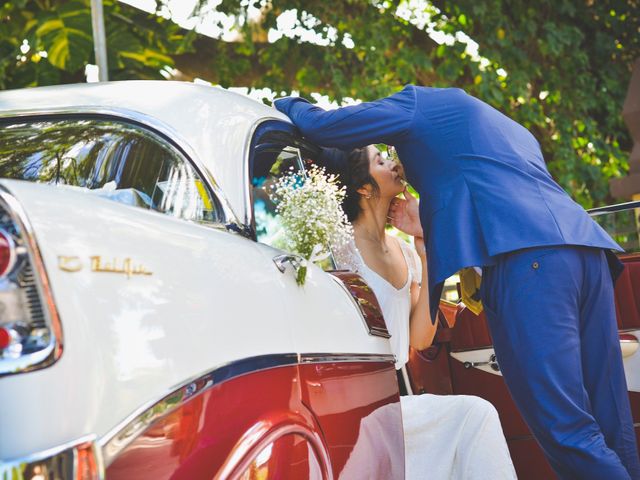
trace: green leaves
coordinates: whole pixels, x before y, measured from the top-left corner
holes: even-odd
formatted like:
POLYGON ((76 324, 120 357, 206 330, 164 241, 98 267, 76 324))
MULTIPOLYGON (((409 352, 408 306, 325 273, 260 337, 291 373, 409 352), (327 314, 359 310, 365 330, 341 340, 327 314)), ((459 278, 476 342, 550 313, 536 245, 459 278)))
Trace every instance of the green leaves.
POLYGON ((66 71, 73 72, 84 67, 86 60, 91 54, 93 47, 93 39, 91 33, 91 15, 84 2, 73 1, 64 4, 54 11, 47 14, 39 23, 35 31, 36 37, 48 56, 48 60, 53 66, 66 71))
MULTIPOLYGON (((460 59, 464 73, 450 80, 455 84, 480 97, 530 129, 540 142, 550 170, 555 177, 579 202, 588 207, 610 202, 608 180, 621 174, 628 162, 629 134, 622 123, 621 110, 629 81, 631 61, 640 55, 640 11, 635 0, 587 2, 575 2, 571 0, 542 0, 534 4, 509 0, 433 0, 447 22, 449 31, 463 31, 479 43, 479 53, 490 60, 491 64, 481 73, 482 82, 475 81, 475 73, 468 59, 460 59), (496 82, 495 75, 500 67, 508 72, 507 77, 496 82)), ((440 63, 450 63, 456 60, 447 46, 438 56, 440 63)), ((448 68, 448 74, 456 71, 448 68)))
MULTIPOLYGON (((0 88, 11 88, 83 81, 85 65, 95 62, 93 48, 93 35, 89 0, 24 0, 20 2, 7 2, 0 6, 0 31, 0 88)), ((148 14, 114 0, 104 0, 104 11, 109 61, 110 79, 139 78, 163 78, 160 71, 173 64, 172 54, 189 51, 196 34, 185 31, 171 21, 153 14, 148 14)))

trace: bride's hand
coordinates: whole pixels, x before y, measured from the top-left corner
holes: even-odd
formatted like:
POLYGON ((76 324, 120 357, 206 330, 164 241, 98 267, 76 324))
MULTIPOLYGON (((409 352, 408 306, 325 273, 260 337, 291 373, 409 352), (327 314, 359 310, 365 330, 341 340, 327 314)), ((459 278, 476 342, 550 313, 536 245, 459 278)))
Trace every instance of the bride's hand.
POLYGON ((419 215, 418 202, 416 198, 405 188, 404 195, 404 199, 398 198, 394 198, 391 203, 388 214, 391 224, 396 228, 411 236, 418 237, 422 237, 423 233, 419 215))

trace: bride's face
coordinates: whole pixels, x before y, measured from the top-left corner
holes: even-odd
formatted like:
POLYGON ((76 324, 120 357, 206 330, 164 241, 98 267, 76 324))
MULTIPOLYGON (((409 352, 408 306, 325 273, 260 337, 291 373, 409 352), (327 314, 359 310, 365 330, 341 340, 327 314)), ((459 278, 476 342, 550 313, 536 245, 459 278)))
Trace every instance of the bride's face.
POLYGON ((379 195, 383 198, 391 198, 396 196, 404 190, 404 186, 402 170, 398 163, 388 158, 383 158, 380 151, 374 146, 371 145, 367 147, 367 154, 369 161, 369 171, 371 175, 376 182, 379 188, 379 195))

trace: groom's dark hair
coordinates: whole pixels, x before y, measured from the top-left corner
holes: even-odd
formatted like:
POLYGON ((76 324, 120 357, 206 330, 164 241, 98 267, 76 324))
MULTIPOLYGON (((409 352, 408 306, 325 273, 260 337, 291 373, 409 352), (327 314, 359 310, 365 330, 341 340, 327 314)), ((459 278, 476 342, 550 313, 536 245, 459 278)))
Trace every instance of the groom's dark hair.
POLYGON ((370 173, 370 165, 366 148, 357 148, 350 151, 347 156, 347 160, 339 176, 340 182, 346 187, 346 195, 342 203, 342 207, 349 221, 352 222, 356 220, 362 211, 360 204, 361 195, 357 190, 368 184, 371 185, 374 194, 378 193, 379 187, 375 180, 370 173))

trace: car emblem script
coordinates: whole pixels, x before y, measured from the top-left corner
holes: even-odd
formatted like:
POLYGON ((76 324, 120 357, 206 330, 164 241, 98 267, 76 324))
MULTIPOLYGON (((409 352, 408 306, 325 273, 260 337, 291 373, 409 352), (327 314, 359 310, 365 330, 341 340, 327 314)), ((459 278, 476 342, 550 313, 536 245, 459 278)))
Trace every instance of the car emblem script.
POLYGON ((75 256, 58 256, 58 265, 59 269, 68 272, 76 272, 82 270, 82 263, 79 257, 75 256))
MULTIPOLYGON (((134 262, 131 258, 127 257, 121 260, 115 258, 108 260, 104 260, 102 256, 97 255, 89 257, 90 271, 98 273, 113 273, 126 275, 127 278, 141 275, 148 276, 153 274, 149 272, 143 264, 134 262)), ((83 270, 83 262, 81 258, 77 256, 58 256, 58 266, 60 270, 68 272, 77 272, 83 270)))

